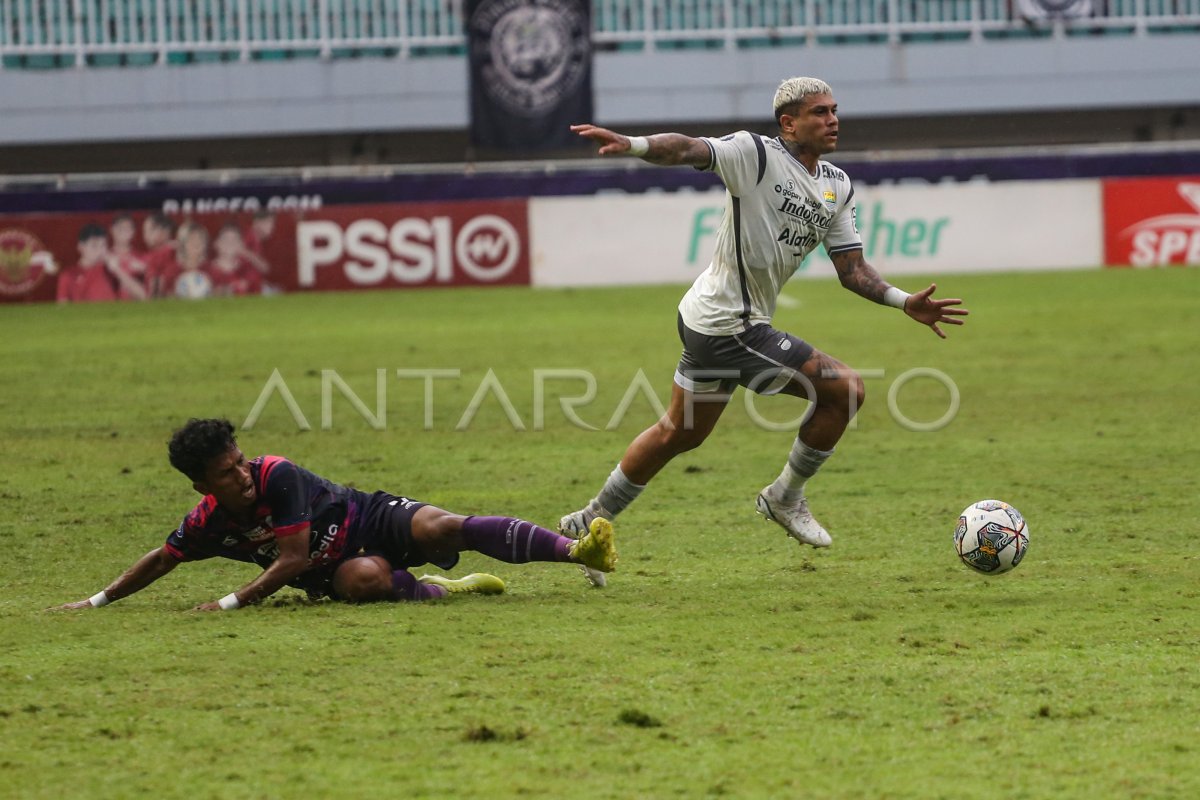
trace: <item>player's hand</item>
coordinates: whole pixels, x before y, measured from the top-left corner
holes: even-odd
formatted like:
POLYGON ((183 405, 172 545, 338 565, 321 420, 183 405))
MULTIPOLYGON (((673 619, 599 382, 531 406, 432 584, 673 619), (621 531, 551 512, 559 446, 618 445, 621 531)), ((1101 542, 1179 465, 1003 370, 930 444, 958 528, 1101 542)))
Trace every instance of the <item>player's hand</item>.
POLYGON ((222 610, 218 602, 217 601, 213 601, 196 606, 193 610, 196 611, 218 611, 222 610))
POLYGON ((85 600, 76 601, 44 609, 48 611, 75 610, 80 609, 93 608, 90 599, 83 599, 85 600))
POLYGON ((607 129, 590 124, 570 125, 570 130, 585 138, 593 140, 601 145, 598 151, 599 155, 617 155, 629 152, 630 148, 630 138, 607 129))
POLYGON ((905 303, 904 310, 906 314, 916 321, 931 328, 935 334, 944 339, 947 335, 940 329, 939 324, 963 325, 964 321, 958 318, 970 314, 967 309, 953 307, 962 305, 962 299, 933 299, 932 295, 936 288, 936 284, 932 284, 925 289, 909 296, 905 303))

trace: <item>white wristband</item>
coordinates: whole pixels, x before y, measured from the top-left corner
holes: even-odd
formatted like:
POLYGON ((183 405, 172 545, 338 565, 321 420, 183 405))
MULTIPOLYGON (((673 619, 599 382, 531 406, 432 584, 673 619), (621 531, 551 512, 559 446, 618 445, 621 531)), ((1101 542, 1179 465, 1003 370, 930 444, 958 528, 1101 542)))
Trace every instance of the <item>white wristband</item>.
POLYGON ((236 594, 237 593, 231 593, 217 601, 222 610, 232 610, 240 608, 241 604, 236 594))
POLYGON ((883 299, 884 304, 896 308, 903 309, 907 300, 910 296, 910 294, 893 286, 886 289, 883 299))
POLYGON ((629 151, 630 155, 637 157, 643 156, 648 152, 649 146, 648 137, 636 136, 638 137, 629 137, 630 147, 629 151))
POLYGON ((89 603, 94 607, 101 607, 107 605, 112 601, 103 590, 89 598, 89 603))

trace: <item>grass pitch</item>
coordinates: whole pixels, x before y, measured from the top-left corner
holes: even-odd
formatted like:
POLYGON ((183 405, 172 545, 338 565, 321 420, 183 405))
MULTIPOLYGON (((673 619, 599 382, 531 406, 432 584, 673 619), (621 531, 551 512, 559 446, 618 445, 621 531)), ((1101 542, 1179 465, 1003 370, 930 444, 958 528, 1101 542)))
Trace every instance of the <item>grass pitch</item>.
POLYGON ((508 565, 468 553, 454 575, 490 570, 509 582, 509 594, 412 605, 307 604, 290 588, 262 606, 227 614, 188 611, 247 582, 254 568, 220 560, 184 565, 145 591, 101 610, 47 614, 45 607, 91 595, 164 538, 198 497, 165 460, 166 437, 189 416, 227 415, 241 426, 276 369, 310 428, 303 431, 277 391, 240 442, 248 454, 279 453, 337 481, 405 493, 463 513, 510 513, 549 525, 590 498, 632 437, 656 416, 636 376, 641 369, 664 403, 678 351, 673 313, 681 287, 575 291, 494 290, 348 294, 122 306, 2 309, 4 387, 0 400, 0 577, 0 795, 23 798, 244 798, 339 797, 752 798, 1192 798, 1200 796, 1200 669, 1197 665, 1197 395, 1200 271, 1166 270, 941 277, 941 295, 966 297, 971 322, 943 342, 894 311, 860 301, 830 281, 794 282, 775 322, 869 374, 867 406, 809 492, 814 510, 835 538, 830 551, 803 550, 753 514, 754 494, 780 471, 801 406, 785 397, 745 407, 740 392, 708 444, 673 463, 617 523, 621 561, 608 589, 596 592, 564 565, 508 565), (950 533, 963 506, 989 496, 1013 502, 1030 520, 1031 551, 1016 572, 990 579, 967 571, 953 556, 950 533), (595 377, 595 400, 571 407, 583 429, 558 404, 587 390, 586 373, 595 377), (331 370, 362 400, 358 411, 329 374, 327 413, 323 412, 322 371, 331 370), (954 384, 960 404, 952 420, 936 431, 912 431, 948 413, 954 384), (396 369, 460 371, 425 383, 396 369))

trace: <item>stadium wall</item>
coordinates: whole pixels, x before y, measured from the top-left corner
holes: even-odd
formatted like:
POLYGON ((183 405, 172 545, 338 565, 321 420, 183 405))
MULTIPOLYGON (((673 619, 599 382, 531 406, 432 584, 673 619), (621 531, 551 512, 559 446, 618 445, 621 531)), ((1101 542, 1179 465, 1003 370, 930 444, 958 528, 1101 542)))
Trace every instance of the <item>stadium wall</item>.
MULTIPOLYGON (((906 117, 1013 112, 1034 126, 1033 112, 1069 109, 1133 109, 1160 106, 1192 108, 1200 104, 1200 49, 1196 33, 1173 36, 1139 37, 1074 36, 1057 39, 798 46, 751 49, 597 53, 595 60, 596 119, 613 125, 682 124, 767 119, 772 90, 783 76, 816 73, 831 81, 847 117, 906 117)), ((467 62, 463 57, 429 56, 411 59, 379 58, 200 64, 177 67, 142 67, 3 71, 0 75, 0 106, 4 113, 0 145, 156 140, 388 131, 463 130, 468 126, 467 62)), ((1135 125, 1129 118, 1114 117, 1110 124, 1129 138, 1135 125)), ((1098 129, 1094 140, 1109 139, 1098 129)))
MULTIPOLYGON (((266 279, 276 290, 295 291, 502 285, 569 286, 689 283, 707 266, 723 211, 724 195, 719 191, 684 191, 666 194, 518 198, 410 203, 277 203, 275 234, 261 243, 260 255, 271 265, 266 279)), ((856 193, 859 228, 868 257, 887 275, 1125 266, 1200 265, 1200 176, 1175 178, 1042 181, 865 187, 856 193)), ((75 243, 85 226, 109 227, 119 212, 91 210, 33 214, 0 214, 0 302, 54 301, 62 275, 80 259, 75 243)), ((250 201, 167 208, 179 220, 186 218, 213 234, 232 219, 245 227, 262 204, 250 194, 250 201)), ((204 297, 214 283, 202 268, 174 288, 174 295, 204 297)), ((799 269, 798 277, 833 276, 824 256, 810 257, 799 269)), ((136 211, 133 215, 139 224, 148 212, 136 211)))

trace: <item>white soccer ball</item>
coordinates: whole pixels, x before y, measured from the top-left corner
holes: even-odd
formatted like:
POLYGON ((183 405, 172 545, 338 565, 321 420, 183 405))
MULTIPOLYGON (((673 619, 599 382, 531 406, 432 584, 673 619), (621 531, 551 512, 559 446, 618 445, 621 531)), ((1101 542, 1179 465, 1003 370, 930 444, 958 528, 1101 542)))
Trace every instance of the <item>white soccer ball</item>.
POLYGON ((1022 560, 1028 548, 1028 528, 1024 518, 1018 510, 1007 503, 997 500, 982 500, 967 507, 961 514, 953 536, 956 552, 964 564, 977 571, 987 574, 999 574, 1015 568, 1022 560))
POLYGON ((174 289, 177 297, 190 300, 203 299, 209 297, 212 291, 212 282, 208 275, 198 270, 190 270, 184 272, 177 278, 174 289))

